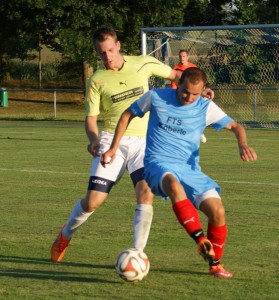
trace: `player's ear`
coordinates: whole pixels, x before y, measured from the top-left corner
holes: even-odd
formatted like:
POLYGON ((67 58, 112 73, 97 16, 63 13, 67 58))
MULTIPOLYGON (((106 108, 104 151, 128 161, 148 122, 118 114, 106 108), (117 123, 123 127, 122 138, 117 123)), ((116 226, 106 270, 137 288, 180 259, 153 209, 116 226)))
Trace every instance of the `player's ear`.
POLYGON ((121 46, 120 41, 117 41, 116 44, 118 50, 120 50, 121 46))

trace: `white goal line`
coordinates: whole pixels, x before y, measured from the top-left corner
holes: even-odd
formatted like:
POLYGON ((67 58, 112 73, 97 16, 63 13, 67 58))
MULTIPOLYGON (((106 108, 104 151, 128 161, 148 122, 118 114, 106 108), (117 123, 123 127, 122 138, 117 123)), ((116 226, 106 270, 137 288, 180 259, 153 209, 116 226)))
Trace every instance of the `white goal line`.
MULTIPOLYGON (((89 173, 70 172, 56 171, 42 170, 20 169, 16 169, 0 168, 0 171, 22 172, 37 173, 41 173, 58 174, 77 175, 88 175, 89 177, 89 173)), ((275 183, 259 182, 240 181, 219 180, 217 180, 213 179, 217 182, 223 183, 240 184, 259 185, 275 186, 279 186, 279 183, 275 183)))

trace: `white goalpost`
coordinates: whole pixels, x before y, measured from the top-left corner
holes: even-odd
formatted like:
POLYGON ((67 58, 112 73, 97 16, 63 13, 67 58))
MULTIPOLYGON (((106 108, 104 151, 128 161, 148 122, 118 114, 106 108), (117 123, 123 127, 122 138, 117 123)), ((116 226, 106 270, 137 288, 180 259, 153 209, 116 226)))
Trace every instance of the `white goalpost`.
MULTIPOLYGON (((215 101, 236 120, 247 127, 279 128, 279 24, 262 24, 260 25, 241 25, 219 26, 183 27, 141 28, 142 55, 151 55, 171 66, 177 65, 179 50, 185 49, 189 52, 190 60, 206 72, 209 86, 216 92, 215 101)), ((154 87, 169 87, 169 82, 161 79, 151 78, 150 85, 154 87)))

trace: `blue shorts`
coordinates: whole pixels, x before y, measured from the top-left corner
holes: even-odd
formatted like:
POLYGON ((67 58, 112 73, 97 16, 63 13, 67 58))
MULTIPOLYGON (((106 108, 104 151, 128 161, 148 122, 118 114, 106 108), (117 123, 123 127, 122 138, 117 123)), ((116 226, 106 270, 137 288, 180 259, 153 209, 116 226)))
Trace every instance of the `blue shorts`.
POLYGON ((144 171, 143 175, 154 195, 165 197, 167 196, 161 188, 161 182, 162 178, 165 173, 170 173, 174 175, 184 188, 188 198, 190 199, 193 204, 195 204, 195 199, 199 196, 210 190, 214 189, 220 194, 221 190, 218 184, 213 180, 201 171, 200 166, 193 166, 186 164, 179 163, 172 165, 165 163, 149 163, 145 164, 144 171))

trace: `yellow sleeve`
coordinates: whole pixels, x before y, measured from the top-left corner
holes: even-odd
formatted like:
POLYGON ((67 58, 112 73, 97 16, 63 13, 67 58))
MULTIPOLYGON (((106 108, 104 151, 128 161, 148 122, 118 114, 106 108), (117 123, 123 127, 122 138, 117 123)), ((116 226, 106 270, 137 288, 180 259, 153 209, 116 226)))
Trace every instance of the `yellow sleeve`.
POLYGON ((149 56, 142 56, 142 57, 145 61, 145 63, 150 73, 149 76, 153 76, 160 77, 166 79, 171 75, 172 69, 171 67, 165 64, 153 57, 149 56))
POLYGON ((98 83, 93 80, 91 76, 87 84, 85 102, 85 106, 86 116, 95 116, 100 114, 100 94, 98 88, 98 83))

